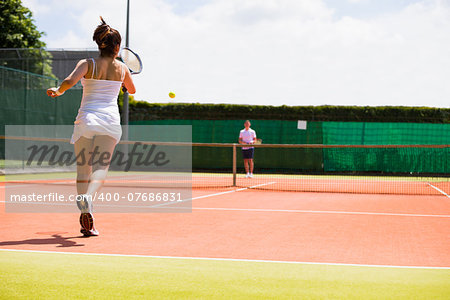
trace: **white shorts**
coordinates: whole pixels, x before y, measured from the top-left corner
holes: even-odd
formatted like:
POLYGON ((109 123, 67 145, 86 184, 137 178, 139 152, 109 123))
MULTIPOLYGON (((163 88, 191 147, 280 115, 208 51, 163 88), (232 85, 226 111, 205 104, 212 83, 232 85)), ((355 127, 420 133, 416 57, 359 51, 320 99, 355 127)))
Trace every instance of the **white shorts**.
POLYGON ((75 124, 73 134, 70 143, 73 144, 81 137, 84 137, 88 139, 93 139, 95 136, 104 135, 110 136, 116 140, 116 144, 119 143, 122 133, 122 129, 120 125, 93 125, 79 124, 75 124))

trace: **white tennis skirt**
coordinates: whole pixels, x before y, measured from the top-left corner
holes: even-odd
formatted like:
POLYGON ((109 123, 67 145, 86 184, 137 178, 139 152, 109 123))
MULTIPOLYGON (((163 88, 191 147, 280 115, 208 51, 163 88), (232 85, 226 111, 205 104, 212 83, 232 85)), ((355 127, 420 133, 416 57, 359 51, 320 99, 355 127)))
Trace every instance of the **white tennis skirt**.
POLYGON ((92 140, 96 136, 105 135, 110 136, 116 140, 116 145, 120 141, 122 133, 122 129, 120 124, 117 124, 117 120, 112 120, 109 118, 99 118, 96 114, 90 113, 82 113, 77 116, 77 120, 75 121, 73 134, 71 140, 71 144, 74 144, 79 138, 84 137, 92 140))

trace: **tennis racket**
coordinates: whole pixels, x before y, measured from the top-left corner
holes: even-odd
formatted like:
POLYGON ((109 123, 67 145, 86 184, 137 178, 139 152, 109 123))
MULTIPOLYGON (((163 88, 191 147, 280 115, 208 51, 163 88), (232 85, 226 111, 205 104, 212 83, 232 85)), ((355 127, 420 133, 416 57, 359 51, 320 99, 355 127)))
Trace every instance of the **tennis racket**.
POLYGON ((133 51, 127 47, 126 47, 122 49, 118 58, 121 61, 129 68, 131 74, 138 74, 142 72, 143 66, 142 62, 139 56, 133 51))
POLYGON ((257 144, 262 144, 262 139, 255 139, 257 140, 253 143, 256 144, 259 145, 257 144))

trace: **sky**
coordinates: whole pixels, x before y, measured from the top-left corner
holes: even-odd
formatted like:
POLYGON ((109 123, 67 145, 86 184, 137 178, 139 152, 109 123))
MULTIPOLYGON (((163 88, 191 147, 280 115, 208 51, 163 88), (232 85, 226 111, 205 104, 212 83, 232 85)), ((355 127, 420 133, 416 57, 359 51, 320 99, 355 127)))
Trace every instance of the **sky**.
MULTIPOLYGON (((130 0, 130 48, 139 54, 144 64, 143 73, 134 76, 137 92, 134 98, 151 102, 220 103, 275 105, 329 105, 450 107, 450 0, 130 0), (167 95, 172 91, 177 95, 172 101, 167 95)), ((92 35, 101 15, 112 27, 120 31, 125 42, 126 0, 22 0, 23 4, 32 10, 37 29, 46 33, 43 38, 49 49, 61 48, 72 49, 96 48, 92 35)))

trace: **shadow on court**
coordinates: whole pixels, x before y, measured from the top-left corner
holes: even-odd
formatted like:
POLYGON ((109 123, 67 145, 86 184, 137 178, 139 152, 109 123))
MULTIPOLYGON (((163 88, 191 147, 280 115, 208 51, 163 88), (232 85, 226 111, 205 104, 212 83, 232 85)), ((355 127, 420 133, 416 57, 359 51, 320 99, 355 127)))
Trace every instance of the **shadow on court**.
POLYGON ((0 246, 26 245, 58 245, 55 247, 75 247, 86 246, 83 244, 79 244, 71 239, 81 239, 86 238, 82 236, 68 237, 63 237, 59 234, 55 234, 50 238, 43 238, 29 239, 18 241, 8 241, 0 242, 0 246))

